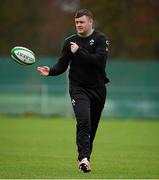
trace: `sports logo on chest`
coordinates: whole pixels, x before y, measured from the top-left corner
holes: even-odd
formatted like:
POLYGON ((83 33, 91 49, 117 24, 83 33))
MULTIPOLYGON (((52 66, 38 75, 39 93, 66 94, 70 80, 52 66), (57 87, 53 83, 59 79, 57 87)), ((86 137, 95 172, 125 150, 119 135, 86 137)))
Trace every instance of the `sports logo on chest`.
POLYGON ((89 45, 92 46, 93 46, 95 42, 94 39, 92 39, 89 41, 89 45))

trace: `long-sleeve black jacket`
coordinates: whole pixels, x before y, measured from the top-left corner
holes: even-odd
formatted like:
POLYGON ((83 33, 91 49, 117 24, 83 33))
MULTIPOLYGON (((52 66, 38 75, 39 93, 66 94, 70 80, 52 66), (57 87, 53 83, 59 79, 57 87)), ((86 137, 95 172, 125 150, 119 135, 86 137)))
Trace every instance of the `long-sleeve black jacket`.
POLYGON ((58 61, 50 70, 49 75, 51 76, 55 76, 60 74, 64 72, 68 67, 70 64, 69 72, 69 76, 70 84, 73 85, 84 87, 88 87, 95 88, 99 86, 109 82, 109 80, 106 76, 105 70, 106 66, 106 62, 108 54, 108 41, 102 33, 95 31, 91 34, 91 35, 86 37, 75 34, 67 38, 64 43, 59 60, 58 61), (75 42, 79 47, 79 49, 73 54, 70 49, 70 42, 75 42))

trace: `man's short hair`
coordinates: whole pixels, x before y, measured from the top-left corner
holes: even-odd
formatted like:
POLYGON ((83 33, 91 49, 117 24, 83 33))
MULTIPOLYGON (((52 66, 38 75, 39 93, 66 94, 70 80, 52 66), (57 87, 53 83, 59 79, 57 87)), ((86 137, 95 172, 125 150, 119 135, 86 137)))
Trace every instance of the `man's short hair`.
POLYGON ((77 11, 75 15, 75 18, 79 18, 83 16, 86 16, 92 19, 93 19, 93 15, 91 11, 87 9, 81 9, 77 11))

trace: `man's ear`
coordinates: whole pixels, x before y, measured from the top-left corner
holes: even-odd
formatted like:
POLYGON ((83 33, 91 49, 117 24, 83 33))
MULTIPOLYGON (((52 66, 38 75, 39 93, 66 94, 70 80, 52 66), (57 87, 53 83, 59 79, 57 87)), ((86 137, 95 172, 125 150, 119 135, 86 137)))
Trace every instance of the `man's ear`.
POLYGON ((94 25, 93 24, 93 19, 91 17, 89 20, 90 24, 94 25))

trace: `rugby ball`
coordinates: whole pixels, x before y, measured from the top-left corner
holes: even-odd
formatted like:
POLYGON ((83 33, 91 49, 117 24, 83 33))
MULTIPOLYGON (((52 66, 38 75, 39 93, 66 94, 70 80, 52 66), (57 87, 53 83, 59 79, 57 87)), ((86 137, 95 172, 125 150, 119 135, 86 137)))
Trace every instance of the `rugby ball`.
POLYGON ((18 63, 22 65, 30 65, 34 63, 35 63, 35 55, 32 51, 27 48, 18 46, 17 46, 11 49, 11 55, 12 59, 16 61, 18 63))

